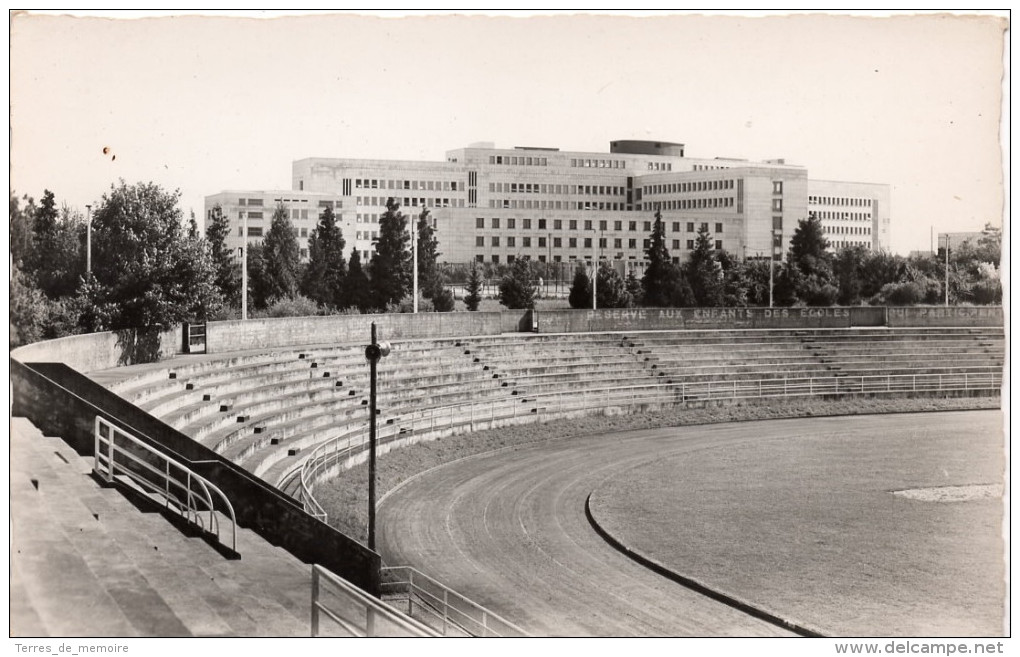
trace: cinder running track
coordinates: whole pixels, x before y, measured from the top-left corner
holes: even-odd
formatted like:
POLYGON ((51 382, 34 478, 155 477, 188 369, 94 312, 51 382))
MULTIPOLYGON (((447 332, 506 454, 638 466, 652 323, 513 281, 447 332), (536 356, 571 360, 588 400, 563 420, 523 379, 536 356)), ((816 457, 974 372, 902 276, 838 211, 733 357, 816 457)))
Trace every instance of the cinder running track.
MULTIPOLYGON (((733 448, 749 443, 832 430, 837 421, 841 432, 867 431, 874 436, 876 417, 862 430, 852 418, 821 418, 740 423, 638 431, 619 434, 548 441, 468 458, 441 466, 413 479, 384 498, 379 515, 379 545, 385 564, 412 565, 538 636, 748 636, 789 635, 787 631, 708 598, 649 570, 616 551, 594 532, 585 514, 585 498, 614 475, 640 465, 693 452, 733 448)), ((940 414, 887 416, 889 426, 938 425, 940 414)), ((662 519, 667 527, 683 521, 679 511, 676 517, 662 519)))

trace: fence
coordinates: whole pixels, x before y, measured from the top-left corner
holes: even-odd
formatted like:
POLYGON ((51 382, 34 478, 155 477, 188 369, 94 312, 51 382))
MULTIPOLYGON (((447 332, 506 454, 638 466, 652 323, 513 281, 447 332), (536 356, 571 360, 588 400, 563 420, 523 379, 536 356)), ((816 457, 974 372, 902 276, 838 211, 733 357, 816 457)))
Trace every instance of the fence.
POLYGON ((415 618, 420 618, 444 636, 505 637, 525 637, 529 635, 512 623, 409 566, 382 568, 382 594, 395 602, 406 603, 407 614, 415 618))
POLYGON ((94 472, 111 485, 119 474, 126 476, 144 491, 162 498, 167 507, 172 507, 190 522, 220 538, 219 510, 230 520, 230 549, 236 552, 236 518, 230 502, 219 488, 187 467, 112 424, 100 416, 95 417, 95 431, 94 472))
POLYGON ((388 636, 421 637, 436 637, 441 635, 430 627, 412 618, 405 616, 384 602, 367 594, 321 566, 312 565, 311 611, 311 637, 324 636, 322 625, 323 616, 337 624, 346 634, 359 637, 388 636), (355 622, 355 618, 364 618, 364 626, 355 622))
MULTIPOLYGON (((867 395, 1000 390, 1002 383, 1001 371, 973 373, 896 374, 828 377, 791 377, 745 380, 664 383, 595 389, 583 389, 533 395, 511 396, 489 401, 473 402, 416 410, 390 418, 377 430, 377 444, 385 451, 407 441, 452 434, 460 429, 467 432, 571 416, 631 411, 641 408, 665 408, 694 403, 763 398, 846 395, 867 395)), ((327 513, 314 497, 314 484, 367 460, 368 439, 366 427, 348 427, 339 435, 318 445, 292 474, 299 478, 296 495, 307 512, 325 522, 327 513)))

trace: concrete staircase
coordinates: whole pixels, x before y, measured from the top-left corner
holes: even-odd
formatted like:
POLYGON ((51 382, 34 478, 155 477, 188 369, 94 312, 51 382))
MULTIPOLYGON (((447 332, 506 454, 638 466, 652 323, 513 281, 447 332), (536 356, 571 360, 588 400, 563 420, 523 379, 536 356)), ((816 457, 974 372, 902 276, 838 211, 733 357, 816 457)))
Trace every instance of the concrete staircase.
POLYGON ((80 457, 59 438, 46 437, 25 418, 14 418, 11 423, 11 564, 10 627, 11 637, 256 636, 296 637, 309 635, 311 568, 281 549, 270 545, 248 530, 238 528, 237 550, 241 559, 227 559, 202 538, 187 535, 144 502, 132 502, 116 488, 104 488, 90 476, 92 460, 80 457))

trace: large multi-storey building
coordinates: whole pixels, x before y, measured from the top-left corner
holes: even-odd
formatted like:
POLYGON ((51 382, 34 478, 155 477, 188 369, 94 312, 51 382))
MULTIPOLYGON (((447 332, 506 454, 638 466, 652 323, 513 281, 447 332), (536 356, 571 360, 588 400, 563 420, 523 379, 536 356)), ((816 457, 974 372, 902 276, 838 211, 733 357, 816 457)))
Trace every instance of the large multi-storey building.
MULTIPOLYGON (((783 257, 798 222, 816 212, 834 246, 864 241, 869 248, 888 248, 888 186, 858 183, 809 181, 806 167, 787 164, 782 160, 697 159, 685 157, 683 144, 646 141, 614 141, 609 153, 567 152, 552 148, 522 147, 501 150, 486 142, 448 152, 444 162, 311 158, 293 162, 293 191, 266 193, 266 198, 296 197, 332 201, 342 223, 349 248, 361 250, 363 259, 369 258, 387 200, 393 197, 410 217, 428 210, 434 221, 443 261, 507 263, 519 258, 549 262, 612 260, 641 269, 656 211, 662 214, 669 253, 680 263, 693 248, 699 230, 706 229, 715 248, 724 249, 739 257, 783 257)), ((207 212, 218 202, 226 211, 234 196, 242 199, 248 192, 223 193, 206 198, 207 212)), ((231 221, 245 209, 232 203, 231 221)))

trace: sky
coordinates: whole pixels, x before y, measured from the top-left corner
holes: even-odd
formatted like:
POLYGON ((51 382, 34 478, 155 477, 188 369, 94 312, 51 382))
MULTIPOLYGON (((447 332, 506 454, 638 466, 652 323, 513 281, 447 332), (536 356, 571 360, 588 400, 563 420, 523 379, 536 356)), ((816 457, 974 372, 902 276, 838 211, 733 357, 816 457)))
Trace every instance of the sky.
POLYGON ((140 19, 80 16, 29 14, 12 18, 10 38, 11 190, 38 198, 49 188, 59 201, 83 211, 121 178, 130 183, 151 181, 181 191, 183 211, 203 215, 204 197, 227 189, 290 189, 292 161, 310 156, 444 161, 446 152, 478 141, 602 152, 616 139, 652 139, 685 143, 688 157, 782 158, 807 167, 810 178, 891 184, 892 251, 928 250, 931 232, 980 230, 987 222, 1003 225, 1004 165, 1001 142, 1004 71, 1004 16, 1000 14, 770 15, 643 14, 377 16, 315 13, 297 17, 275 17, 268 12, 195 17, 131 13, 140 19))

